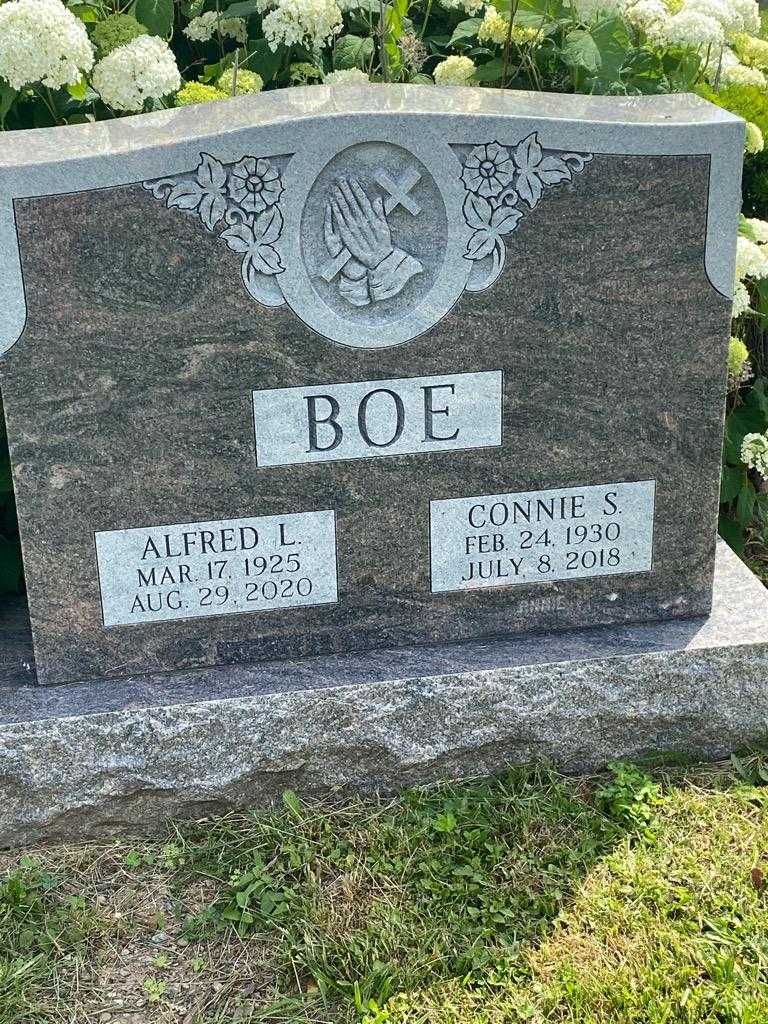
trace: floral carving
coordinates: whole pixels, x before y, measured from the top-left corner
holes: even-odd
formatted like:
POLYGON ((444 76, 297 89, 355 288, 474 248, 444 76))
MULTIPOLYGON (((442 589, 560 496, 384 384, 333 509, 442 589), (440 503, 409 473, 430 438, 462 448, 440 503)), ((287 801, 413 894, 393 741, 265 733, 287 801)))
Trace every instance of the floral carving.
POLYGON ((268 159, 245 156, 232 165, 227 165, 206 153, 200 153, 200 163, 193 173, 144 182, 143 186, 168 207, 196 213, 207 230, 215 234, 222 222, 227 226, 217 234, 232 251, 242 256, 241 273, 245 286, 254 299, 266 305, 279 305, 285 300, 273 279, 285 270, 275 245, 283 231, 283 219, 279 204, 283 191, 281 175, 268 159))
POLYGON ((464 256, 477 265, 479 271, 468 286, 473 290, 484 290, 494 283, 503 268, 506 251, 503 237, 514 231, 525 214, 536 207, 546 187, 572 180, 574 174, 581 172, 592 157, 588 154, 544 152, 535 132, 510 148, 495 141, 474 147, 464 162, 461 177, 467 192, 463 205, 464 220, 472 230, 464 256), (488 258, 491 264, 479 268, 479 262, 488 258))
POLYGON ((262 211, 278 202, 283 190, 280 176, 267 159, 256 159, 252 157, 244 157, 232 167, 229 176, 228 190, 231 198, 247 212, 256 213, 262 211))
MULTIPOLYGON (((198 217, 203 226, 240 258, 241 277, 249 294, 262 305, 279 306, 289 299, 279 278, 286 270, 279 246, 284 230, 282 173, 285 158, 266 158, 247 154, 228 164, 207 153, 201 153, 197 167, 183 174, 144 182, 144 188, 165 205, 198 217)), ((423 203, 414 191, 426 171, 407 166, 399 176, 374 165, 369 182, 352 175, 338 178, 324 202, 322 223, 317 224, 328 255, 315 269, 318 279, 335 287, 342 299, 356 310, 398 296, 412 278, 425 273, 421 260, 395 242, 388 217, 401 205, 414 217, 422 213, 423 203)), ((593 157, 588 154, 544 150, 535 131, 517 143, 505 145, 496 140, 467 148, 460 175, 465 191, 462 209, 468 235, 465 250, 454 250, 454 260, 463 258, 472 264, 465 288, 476 292, 491 287, 502 271, 506 254, 505 237, 515 231, 523 218, 537 206, 548 188, 573 179, 593 157)))
POLYGON ((513 180, 515 167, 506 148, 494 142, 475 147, 465 162, 461 177, 468 190, 485 198, 497 196, 513 180))

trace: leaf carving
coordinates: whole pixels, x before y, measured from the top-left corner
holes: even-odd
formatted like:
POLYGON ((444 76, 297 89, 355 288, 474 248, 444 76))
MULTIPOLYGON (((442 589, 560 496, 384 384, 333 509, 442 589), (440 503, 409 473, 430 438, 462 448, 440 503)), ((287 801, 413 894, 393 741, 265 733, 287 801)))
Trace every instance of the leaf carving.
POLYGON ((545 185, 552 185, 572 178, 572 169, 562 157, 551 155, 545 157, 535 132, 515 146, 514 159, 519 171, 517 189, 521 197, 531 209, 539 202, 545 185))
POLYGON ((226 201, 222 195, 218 194, 213 194, 206 192, 201 198, 199 208, 200 217, 205 227, 211 232, 226 213, 226 201))
POLYGON ((226 170, 223 164, 215 158, 205 153, 201 153, 201 160, 197 170, 197 179, 202 188, 208 190, 213 189, 218 190, 224 187, 226 179, 226 170))
POLYGON ((490 254, 493 250, 496 240, 495 235, 486 229, 479 229, 473 233, 467 244, 467 250, 464 257, 471 260, 479 260, 490 254))
POLYGON ((249 257, 255 268, 261 273, 270 276, 281 273, 285 270, 278 253, 272 246, 259 244, 249 257))
POLYGON ((464 217, 468 225, 473 228, 478 229, 490 226, 493 209, 490 202, 485 198, 479 195, 469 192, 465 198, 463 206, 464 217))
POLYGON ((232 226, 224 230, 219 237, 223 239, 232 251, 243 254, 249 253, 255 243, 254 233, 252 227, 247 223, 237 223, 232 226))
POLYGON ((570 169, 563 159, 555 156, 547 156, 542 159, 537 168, 537 174, 545 185, 556 184, 565 180, 570 180, 572 176, 570 169))
POLYGON ((196 210, 199 204, 203 194, 202 190, 197 182, 183 180, 175 185, 170 191, 166 200, 166 204, 169 208, 174 207, 186 210, 196 210))
POLYGON ((273 206, 268 208, 257 217, 254 229, 254 237, 264 244, 269 245, 275 242, 280 236, 283 226, 283 218, 278 206, 273 206))
POLYGON ((512 207, 501 206, 494 211, 491 218, 491 227, 496 234, 507 234, 512 232, 516 227, 523 215, 522 211, 512 207))

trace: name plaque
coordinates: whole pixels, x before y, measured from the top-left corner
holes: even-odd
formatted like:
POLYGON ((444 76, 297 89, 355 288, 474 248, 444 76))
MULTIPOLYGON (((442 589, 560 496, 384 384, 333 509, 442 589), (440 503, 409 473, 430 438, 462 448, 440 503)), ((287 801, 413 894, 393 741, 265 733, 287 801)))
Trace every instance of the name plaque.
POLYGON ((650 571, 652 566, 655 481, 632 482, 430 501, 431 592, 467 590, 650 571))
POLYGON ((106 627, 148 622, 260 612, 310 605, 328 604, 337 602, 336 530, 334 512, 330 510, 99 532, 95 536, 104 623, 106 627))
POLYGON ((502 444, 502 370, 260 390, 252 392, 257 464, 261 467, 494 447, 502 444))

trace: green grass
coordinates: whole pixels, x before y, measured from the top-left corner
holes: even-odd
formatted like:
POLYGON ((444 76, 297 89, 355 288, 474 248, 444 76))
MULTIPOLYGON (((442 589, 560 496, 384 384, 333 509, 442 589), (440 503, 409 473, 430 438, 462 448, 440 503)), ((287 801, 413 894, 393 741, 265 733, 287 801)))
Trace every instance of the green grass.
POLYGON ((0 1024, 115 1021, 128 1023, 231 1024, 237 1020, 322 1024, 514 1024, 519 1021, 591 1024, 764 1024, 768 1019, 768 907, 762 872, 768 873, 768 769, 757 755, 734 766, 664 768, 652 773, 621 765, 603 779, 568 779, 542 769, 515 770, 498 779, 416 791, 389 802, 306 805, 287 793, 282 808, 270 813, 233 815, 176 828, 160 843, 38 849, 31 860, 9 857, 0 892, 0 1024))

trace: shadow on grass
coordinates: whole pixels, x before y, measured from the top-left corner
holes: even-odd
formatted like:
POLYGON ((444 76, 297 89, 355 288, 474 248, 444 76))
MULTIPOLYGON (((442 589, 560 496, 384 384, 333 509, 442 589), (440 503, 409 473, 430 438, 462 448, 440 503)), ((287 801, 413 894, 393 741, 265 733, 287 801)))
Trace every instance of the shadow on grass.
POLYGON ((517 769, 495 779, 408 792, 391 801, 309 805, 286 793, 283 807, 270 813, 238 814, 178 827, 162 843, 67 846, 39 852, 0 877, 0 1024, 97 1023, 108 1009, 123 1024, 232 1024, 236 1021, 303 1024, 516 1024, 765 1024, 768 1018, 768 927, 764 873, 768 874, 768 788, 756 784, 768 778, 765 757, 758 753, 726 767, 664 767, 651 772, 623 765, 597 780, 571 779, 542 768, 517 769))
MULTIPOLYGON (((241 935, 267 933, 275 937, 285 979, 326 1003, 344 1002, 352 1013, 383 1006, 392 995, 451 979, 466 985, 506 986, 527 976, 526 950, 541 943, 592 867, 645 821, 645 807, 655 794, 651 782, 629 768, 601 792, 602 809, 584 798, 588 786, 542 769, 517 769, 497 779, 411 792, 381 807, 361 803, 334 808, 305 805, 287 793, 283 812, 269 816, 233 816, 181 833, 185 879, 200 874, 221 880, 222 890, 212 904, 188 923, 189 936, 199 938, 234 927, 241 935)), ((264 1019, 315 1020, 305 1003, 306 1019, 299 1016, 301 1001, 287 1002, 279 1019, 277 1008, 264 1019)))

